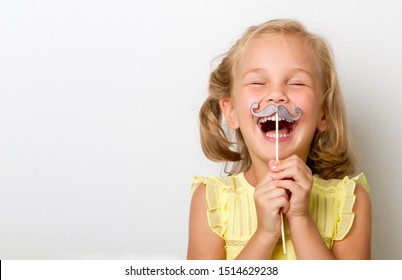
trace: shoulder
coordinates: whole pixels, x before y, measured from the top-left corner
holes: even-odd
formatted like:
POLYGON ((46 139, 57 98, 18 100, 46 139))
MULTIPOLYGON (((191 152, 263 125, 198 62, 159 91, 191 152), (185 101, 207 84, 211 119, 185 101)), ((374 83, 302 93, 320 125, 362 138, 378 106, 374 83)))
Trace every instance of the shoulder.
MULTIPOLYGON (((347 233, 352 225, 355 215, 359 215, 363 212, 367 212, 371 209, 371 205, 369 191, 369 187, 365 175, 362 173, 354 177, 350 178, 347 176, 342 179, 335 179, 325 180, 315 176, 314 180, 312 193, 323 199, 330 199, 334 204, 335 215, 338 215, 343 225, 338 231, 337 239, 342 239, 347 233)), ((332 207, 329 203, 327 207, 332 207)))
POLYGON ((346 197, 352 196, 358 188, 359 191, 364 190, 367 192, 364 194, 368 195, 369 190, 369 186, 366 179, 365 175, 363 173, 351 178, 346 176, 342 179, 332 179, 326 180, 319 177, 315 175, 313 181, 313 191, 320 193, 324 195, 334 195, 346 197))
POLYGON ((192 189, 193 193, 200 185, 205 185, 208 193, 208 189, 217 189, 225 191, 234 192, 242 192, 245 190, 254 189, 246 180, 243 173, 237 174, 224 177, 210 176, 205 177, 203 176, 193 176, 192 181, 192 189))
POLYGON ((345 189, 345 196, 342 195, 340 199, 344 201, 343 217, 340 221, 339 228, 344 228, 344 231, 339 231, 333 247, 333 252, 338 259, 371 259, 371 231, 372 227, 371 204, 368 185, 364 173, 350 179, 349 178, 343 179, 339 186, 345 189), (351 218, 350 223, 345 222, 350 220, 346 218, 350 216, 351 218))
POLYGON ((359 228, 365 232, 371 234, 371 219, 372 221, 371 213, 372 211, 370 195, 365 187, 359 184, 355 187, 355 203, 353 207, 353 211, 355 214, 355 218, 353 227, 359 228))
POLYGON ((355 208, 358 207, 370 208, 371 209, 370 195, 369 194, 370 188, 367 182, 366 176, 362 173, 357 176, 351 179, 355 184, 355 188, 354 192, 356 199, 355 208))
POLYGON ((355 212, 355 219, 351 231, 352 232, 356 231, 358 236, 364 237, 371 242, 372 217, 372 211, 371 200, 369 194, 365 188, 361 185, 357 185, 355 191, 356 200, 353 209, 354 214, 355 212))
POLYGON ((208 213, 208 205, 206 197, 206 183, 201 183, 194 189, 191 202, 190 213, 188 246, 187 259, 225 259, 224 240, 221 238, 211 230, 207 213, 208 213))
POLYGON ((190 213, 191 214, 195 214, 197 217, 201 212, 204 216, 208 209, 208 205, 206 197, 206 184, 204 183, 200 183, 193 189, 191 202, 190 213))
POLYGON ((192 182, 192 187, 191 187, 193 195, 192 200, 192 204, 201 204, 205 206, 207 210, 215 209, 220 207, 221 197, 226 197, 226 188, 224 183, 223 185, 223 178, 212 176, 205 177, 201 176, 194 176, 192 182))
POLYGON ((198 195, 196 194, 201 192, 203 191, 198 191, 199 188, 204 189, 204 193, 207 186, 210 187, 214 187, 219 185, 219 182, 223 181, 221 180, 223 179, 215 176, 193 176, 192 178, 191 189, 192 193, 193 191, 193 195, 198 195))
POLYGON ((236 181, 237 181, 241 178, 241 174, 237 174, 239 175, 235 175, 224 177, 219 177, 211 175, 209 176, 193 176, 192 179, 192 191, 194 191, 198 186, 202 184, 207 186, 218 187, 225 187, 232 186, 236 185, 236 181))
POLYGON ((192 192, 193 190, 192 205, 192 209, 195 211, 202 208, 203 214, 207 219, 210 229, 221 238, 224 238, 228 224, 228 213, 236 208, 236 201, 246 198, 248 193, 250 193, 252 188, 244 184, 242 180, 245 177, 241 174, 221 178, 213 176, 205 177, 193 177, 192 192))

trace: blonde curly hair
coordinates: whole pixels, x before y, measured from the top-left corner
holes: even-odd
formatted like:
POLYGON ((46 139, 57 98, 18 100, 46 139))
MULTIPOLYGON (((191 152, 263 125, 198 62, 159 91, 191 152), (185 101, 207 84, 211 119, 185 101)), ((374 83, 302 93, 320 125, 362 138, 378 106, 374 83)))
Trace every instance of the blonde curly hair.
POLYGON ((307 31, 299 21, 284 19, 279 19, 266 22, 257 26, 250 27, 244 34, 229 50, 223 57, 215 70, 211 73, 209 83, 209 94, 202 106, 199 114, 201 143, 204 154, 212 161, 225 162, 227 167, 232 163, 226 172, 230 175, 246 171, 251 167, 251 159, 239 128, 232 132, 224 123, 219 103, 220 100, 231 95, 236 65, 247 43, 257 35, 271 33, 291 34, 301 36, 316 59, 320 76, 323 99, 323 110, 327 123, 327 130, 323 131, 316 130, 306 163, 313 173, 325 179, 340 178, 351 175, 355 172, 355 156, 351 147, 349 130, 347 124, 343 100, 330 48, 323 38, 307 31))

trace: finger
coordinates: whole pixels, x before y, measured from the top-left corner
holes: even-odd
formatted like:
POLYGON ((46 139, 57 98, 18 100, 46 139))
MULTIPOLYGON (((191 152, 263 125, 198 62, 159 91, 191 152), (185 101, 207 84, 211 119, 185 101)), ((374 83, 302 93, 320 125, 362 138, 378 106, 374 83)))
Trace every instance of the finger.
POLYGON ((269 203, 270 200, 275 199, 280 197, 284 197, 285 199, 289 200, 289 196, 287 190, 286 192, 286 188, 284 188, 276 186, 273 183, 273 188, 265 191, 261 189, 255 192, 254 197, 255 195, 255 200, 259 200, 257 201, 261 204, 265 203, 269 203))
POLYGON ((286 159, 278 161, 274 161, 274 160, 269 161, 269 166, 272 172, 276 173, 287 169, 293 166, 300 166, 303 172, 307 174, 312 174, 312 173, 311 169, 307 166, 305 162, 295 155, 293 155, 286 159))
POLYGON ((271 176, 273 180, 291 179, 297 182, 306 188, 311 188, 313 179, 312 173, 309 167, 297 156, 292 156, 284 160, 277 162, 270 162, 271 168, 276 171, 271 176))
POLYGON ((272 215, 276 215, 285 210, 287 211, 289 208, 290 203, 289 202, 285 197, 281 196, 270 200, 265 203, 262 208, 266 210, 263 211, 272 215))
POLYGON ((309 194, 309 190, 307 190, 301 186, 297 183, 291 180, 279 180, 274 183, 278 188, 282 188, 287 190, 291 193, 291 197, 294 198, 296 198, 298 200, 304 200, 308 198, 309 194))
POLYGON ((271 202, 275 210, 275 214, 286 213, 289 209, 290 205, 289 200, 283 197, 279 197, 271 202))
POLYGON ((261 187, 265 187, 263 186, 269 185, 270 182, 272 182, 272 172, 267 172, 259 181, 256 186, 256 190, 257 189, 261 187))
POLYGON ((291 166, 291 167, 276 173, 272 175, 272 179, 276 181, 286 179, 290 179, 296 182, 300 185, 305 188, 311 188, 312 182, 312 176, 310 173, 306 173, 304 168, 300 166, 291 166))
POLYGON ((275 184, 274 184, 272 179, 270 179, 270 181, 266 183, 260 184, 255 188, 255 190, 254 195, 256 196, 263 195, 263 194, 268 192, 272 190, 277 188, 275 184))
POLYGON ((290 203, 288 199, 287 203, 279 210, 284 214, 286 214, 290 208, 290 203))
POLYGON ((305 190, 298 184, 292 180, 276 180, 278 181, 274 181, 274 185, 278 188, 285 189, 289 191, 290 193, 295 194, 296 194, 305 190))

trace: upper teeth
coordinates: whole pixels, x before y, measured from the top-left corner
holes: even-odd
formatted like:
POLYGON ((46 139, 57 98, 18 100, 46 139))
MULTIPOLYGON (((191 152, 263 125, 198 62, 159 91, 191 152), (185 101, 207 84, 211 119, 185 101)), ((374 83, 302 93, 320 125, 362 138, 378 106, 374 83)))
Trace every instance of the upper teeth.
MULTIPOLYGON (((258 122, 261 123, 263 123, 267 121, 276 121, 276 116, 271 116, 273 117, 266 117, 260 118, 258 122)), ((291 120, 289 120, 282 118, 278 117, 278 121, 281 121, 286 120, 286 121, 291 123, 295 121, 291 120)))

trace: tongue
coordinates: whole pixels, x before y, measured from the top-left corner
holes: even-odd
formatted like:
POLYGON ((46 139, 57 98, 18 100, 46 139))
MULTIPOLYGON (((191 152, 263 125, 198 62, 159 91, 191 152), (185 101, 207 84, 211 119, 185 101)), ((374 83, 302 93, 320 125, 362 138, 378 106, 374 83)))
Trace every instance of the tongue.
MULTIPOLYGON (((290 133, 290 131, 288 127, 287 126, 283 126, 283 127, 280 128, 282 129, 278 129, 278 134, 286 134, 290 133)), ((267 132, 267 133, 271 134, 275 134, 276 132, 276 130, 272 130, 267 132)))

